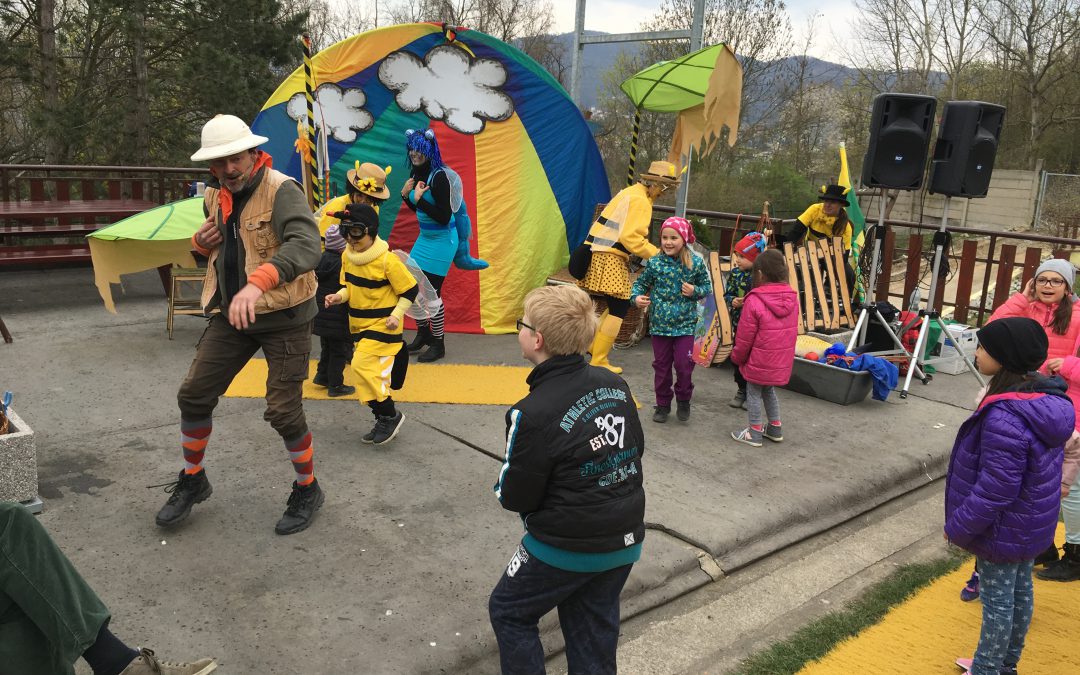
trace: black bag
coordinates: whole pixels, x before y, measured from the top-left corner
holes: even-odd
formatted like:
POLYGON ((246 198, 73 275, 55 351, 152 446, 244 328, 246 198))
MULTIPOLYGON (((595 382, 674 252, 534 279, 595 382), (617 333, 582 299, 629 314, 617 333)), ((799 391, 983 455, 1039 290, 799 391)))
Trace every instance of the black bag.
POLYGON ((584 279, 591 263, 592 249, 589 243, 583 242, 570 254, 568 265, 568 272, 574 278, 580 280, 584 279))

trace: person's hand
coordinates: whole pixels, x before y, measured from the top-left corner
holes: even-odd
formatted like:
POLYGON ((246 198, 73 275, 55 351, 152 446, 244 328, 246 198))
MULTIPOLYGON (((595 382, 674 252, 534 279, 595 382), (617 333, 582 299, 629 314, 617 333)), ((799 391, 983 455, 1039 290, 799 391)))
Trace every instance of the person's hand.
POLYGON ((772 230, 767 228, 762 233, 766 240, 768 240, 772 235, 772 230))
POLYGON ((415 201, 419 202, 425 193, 429 191, 430 187, 429 185, 422 181, 421 181, 416 184, 415 193, 415 201))
POLYGON ((695 287, 691 284, 687 282, 683 282, 681 286, 681 292, 683 296, 688 297, 693 297, 695 291, 695 287))
POLYGON ((400 319, 394 316, 388 316, 385 321, 386 329, 392 330, 396 330, 400 325, 400 319))
POLYGON ((335 305, 342 303, 342 298, 336 293, 328 294, 324 299, 324 307, 329 308, 335 305))
POLYGON ((1061 489, 1061 497, 1062 499, 1066 498, 1069 494, 1072 486, 1062 484, 1061 489))
POLYGON ((229 305, 228 321, 233 327, 239 330, 245 329, 254 323, 256 318, 255 304, 264 292, 257 286, 249 282, 232 299, 229 305))
POLYGON ((416 183, 415 178, 410 177, 405 183, 402 189, 401 194, 402 198, 407 198, 408 194, 412 191, 416 183))
POLYGON ((736 297, 732 299, 732 308, 735 309, 741 308, 744 303, 745 297, 736 297))
POLYGON ((950 542, 949 541, 949 538, 947 532, 943 531, 943 538, 946 543, 950 542))
POLYGON ((1024 287, 1023 292, 1024 297, 1030 302, 1035 302, 1036 299, 1034 287, 1034 278, 1031 278, 1024 287))
POLYGON ((639 308, 643 309, 647 308, 651 304, 651 300, 648 295, 640 295, 635 298, 635 303, 639 308))
POLYGON ((1049 374, 1054 375, 1058 373, 1061 369, 1064 362, 1064 358, 1059 357, 1046 361, 1045 366, 1046 369, 1049 374))
POLYGON ((208 217, 200 227, 195 234, 195 241, 206 250, 212 250, 217 247, 221 243, 223 239, 222 235, 215 222, 213 217, 208 217))

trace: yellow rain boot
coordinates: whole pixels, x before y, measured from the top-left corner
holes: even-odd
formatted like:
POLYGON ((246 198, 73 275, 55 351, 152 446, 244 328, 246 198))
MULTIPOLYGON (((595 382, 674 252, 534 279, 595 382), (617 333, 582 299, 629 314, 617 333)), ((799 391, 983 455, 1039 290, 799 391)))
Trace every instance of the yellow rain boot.
POLYGON ((623 369, 613 365, 609 362, 608 357, 623 321, 622 319, 605 313, 602 319, 591 349, 592 358, 590 364, 594 366, 603 367, 617 374, 623 373, 623 369))

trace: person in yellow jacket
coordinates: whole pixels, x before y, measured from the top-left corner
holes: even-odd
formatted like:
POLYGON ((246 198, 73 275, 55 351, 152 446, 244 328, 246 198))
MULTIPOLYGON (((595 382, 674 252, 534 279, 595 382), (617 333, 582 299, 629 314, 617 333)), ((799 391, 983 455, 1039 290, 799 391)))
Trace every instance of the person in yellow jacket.
POLYGON ((620 374, 623 370, 609 363, 609 354, 630 305, 630 285, 628 261, 631 254, 647 259, 655 255, 659 249, 648 241, 653 203, 659 196, 679 184, 679 175, 674 164, 662 161, 653 161, 647 172, 641 173, 639 182, 622 190, 614 196, 591 227, 585 242, 592 252, 588 268, 578 285, 590 293, 604 297, 607 303, 607 311, 603 314, 591 348, 591 365, 603 367, 620 374))
POLYGON ((395 407, 390 391, 400 389, 404 382, 409 360, 409 355, 402 337, 403 316, 416 298, 418 291, 417 281, 398 256, 390 252, 387 243, 378 236, 378 218, 373 208, 365 204, 349 204, 339 228, 349 244, 343 255, 340 281, 342 288, 336 293, 328 294, 323 302, 325 307, 347 303, 350 330, 355 346, 352 366, 356 376, 356 387, 360 402, 370 407, 376 419, 374 428, 362 438, 362 442, 380 445, 394 439, 401 427, 404 417, 395 407))
POLYGON ((391 195, 386 185, 387 177, 391 172, 392 167, 381 168, 374 163, 362 163, 356 161, 354 168, 347 172, 347 190, 346 194, 330 200, 316 214, 321 237, 325 240, 326 231, 330 226, 341 222, 332 214, 344 212, 349 204, 368 204, 378 215, 380 205, 391 195))

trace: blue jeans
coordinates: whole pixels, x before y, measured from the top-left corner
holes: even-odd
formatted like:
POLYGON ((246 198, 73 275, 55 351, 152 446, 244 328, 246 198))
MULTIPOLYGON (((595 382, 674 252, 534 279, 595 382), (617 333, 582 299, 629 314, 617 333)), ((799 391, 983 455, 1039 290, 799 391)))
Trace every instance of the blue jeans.
POLYGON ((619 596, 632 567, 627 565, 602 572, 584 573, 561 570, 541 562, 520 545, 489 599, 489 616, 499 646, 501 669, 504 674, 529 675, 545 673, 544 652, 539 638, 538 621, 548 612, 557 607, 560 625, 566 644, 567 667, 570 675, 585 673, 600 675, 616 673, 616 655, 620 623, 619 596))
POLYGON ((1032 617, 1034 596, 1032 578, 1033 561, 1014 563, 995 563, 979 558, 977 562, 980 579, 980 595, 983 613, 980 637, 971 670, 972 675, 996 675, 1003 670, 1016 669, 1032 617))

